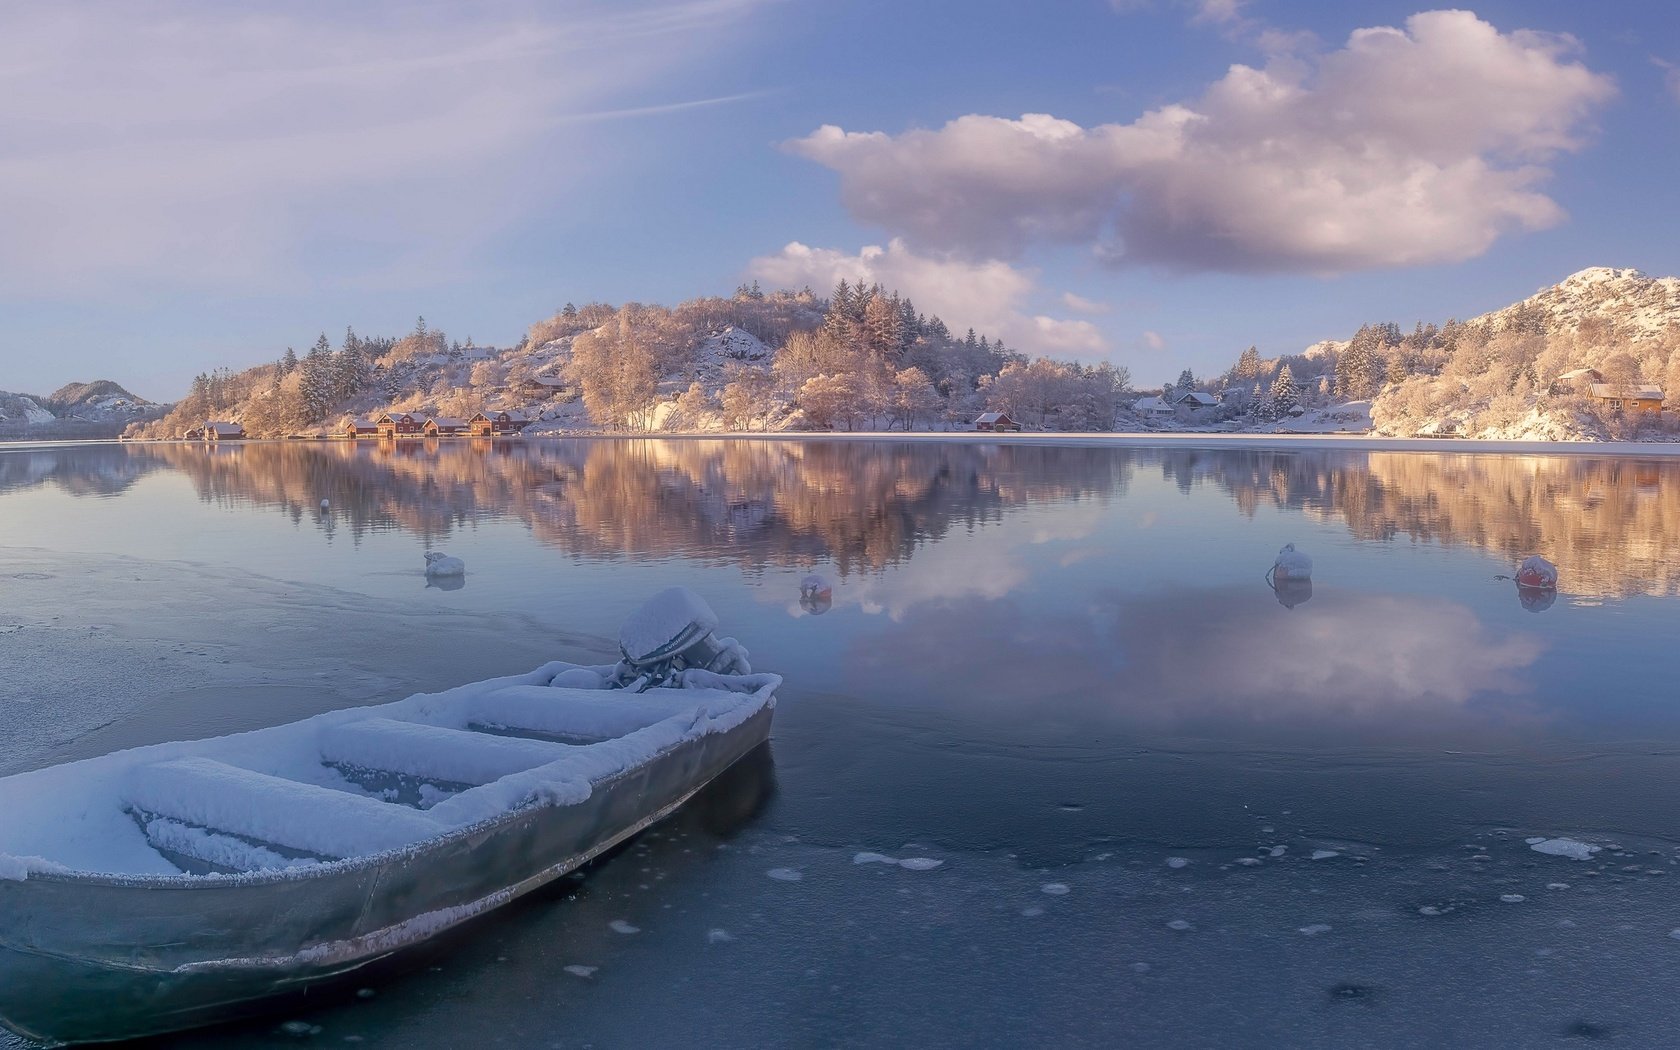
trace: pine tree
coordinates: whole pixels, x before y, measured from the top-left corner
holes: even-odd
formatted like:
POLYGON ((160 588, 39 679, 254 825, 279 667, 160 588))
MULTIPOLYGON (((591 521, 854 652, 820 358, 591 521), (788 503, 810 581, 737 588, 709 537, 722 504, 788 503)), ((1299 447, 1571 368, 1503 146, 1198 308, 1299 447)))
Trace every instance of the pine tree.
POLYGON ((1280 417, 1287 414, 1299 404, 1298 394, 1291 370, 1286 363, 1280 370, 1270 389, 1269 396, 1273 414, 1280 417))
POLYGON ((1174 386, 1177 391, 1181 393, 1189 393, 1196 385, 1196 381, 1190 368, 1182 370, 1174 386))
POLYGON ((902 349, 902 337, 900 311, 885 296, 876 296, 871 298, 865 312, 864 325, 865 337, 870 351, 883 360, 896 360, 902 349))
POLYGON ((298 359, 294 349, 288 346, 278 365, 278 375, 283 377, 291 374, 298 367, 298 359))
POLYGON ((301 377, 300 392, 307 424, 323 420, 333 406, 337 376, 331 348, 323 332, 300 364, 301 377))
POLYGON ((904 298, 899 302, 900 314, 900 324, 903 347, 908 348, 923 332, 923 322, 910 299, 904 298))
POLYGON ((1257 379, 1261 369, 1261 359, 1256 346, 1252 345, 1245 350, 1240 355, 1234 371, 1236 378, 1245 382, 1257 379))
POLYGON ((851 316, 853 308, 853 293, 847 281, 842 277, 831 296, 823 327, 825 331, 838 338, 846 336, 851 326, 851 316))

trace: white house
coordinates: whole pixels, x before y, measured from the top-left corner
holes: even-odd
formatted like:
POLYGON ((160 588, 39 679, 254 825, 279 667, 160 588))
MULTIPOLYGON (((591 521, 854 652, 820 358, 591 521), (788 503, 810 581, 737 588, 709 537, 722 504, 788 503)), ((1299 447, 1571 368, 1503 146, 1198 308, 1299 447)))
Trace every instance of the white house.
POLYGON ((1171 415, 1174 411, 1174 406, 1168 403, 1159 396, 1151 395, 1139 399, 1133 404, 1134 411, 1144 415, 1171 415))

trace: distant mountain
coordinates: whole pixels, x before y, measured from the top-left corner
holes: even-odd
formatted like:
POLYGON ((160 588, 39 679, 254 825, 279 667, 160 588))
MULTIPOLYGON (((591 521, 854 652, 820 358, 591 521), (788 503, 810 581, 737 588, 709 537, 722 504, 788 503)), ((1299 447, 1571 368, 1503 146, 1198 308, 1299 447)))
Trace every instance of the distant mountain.
POLYGON ((44 399, 18 393, 0 391, 0 429, 25 426, 55 421, 57 417, 52 411, 41 404, 44 399))
POLYGON ((134 394, 115 382, 108 380, 97 380, 87 383, 70 383, 57 390, 47 400, 61 417, 86 417, 90 414, 111 413, 123 413, 131 416, 148 408, 156 407, 154 403, 134 394))
POLYGON ((135 395, 113 381, 96 380, 92 382, 67 384, 48 398, 0 391, 0 439, 63 439, 116 437, 133 422, 155 419, 163 414, 168 408, 135 395))

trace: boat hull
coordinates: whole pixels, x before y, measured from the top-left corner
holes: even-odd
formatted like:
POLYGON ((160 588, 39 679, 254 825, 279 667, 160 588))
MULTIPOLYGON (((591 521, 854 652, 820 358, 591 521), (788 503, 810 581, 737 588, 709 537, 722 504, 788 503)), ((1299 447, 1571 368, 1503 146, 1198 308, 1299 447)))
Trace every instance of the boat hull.
POLYGON ((294 873, 218 879, 163 879, 33 875, 22 881, 0 880, 0 1020, 23 1036, 54 1043, 111 1041, 200 1026, 262 1013, 269 1000, 345 974, 417 945, 545 885, 662 818, 768 738, 773 707, 767 705, 731 730, 685 741, 596 786, 588 799, 573 805, 534 805, 402 850, 294 873))

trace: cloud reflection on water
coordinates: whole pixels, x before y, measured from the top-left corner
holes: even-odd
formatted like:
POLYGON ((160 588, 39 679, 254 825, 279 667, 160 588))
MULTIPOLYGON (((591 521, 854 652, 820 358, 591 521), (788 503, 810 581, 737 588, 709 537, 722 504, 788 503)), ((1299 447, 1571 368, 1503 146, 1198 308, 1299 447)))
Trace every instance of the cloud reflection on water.
POLYGON ((1544 651, 1534 636, 1489 628, 1465 605, 1443 598, 1321 589, 1311 604, 1286 611, 1264 588, 1220 586, 1127 594, 1105 589, 1084 608, 1051 615, 1030 612, 1018 602, 967 597, 918 605, 897 627, 858 638, 849 661, 859 690, 889 690, 902 698, 942 698, 1013 719, 1040 719, 1062 713, 1130 725, 1193 731, 1244 724, 1380 724, 1416 719, 1460 721, 1515 717, 1530 721, 1527 672, 1544 651))

